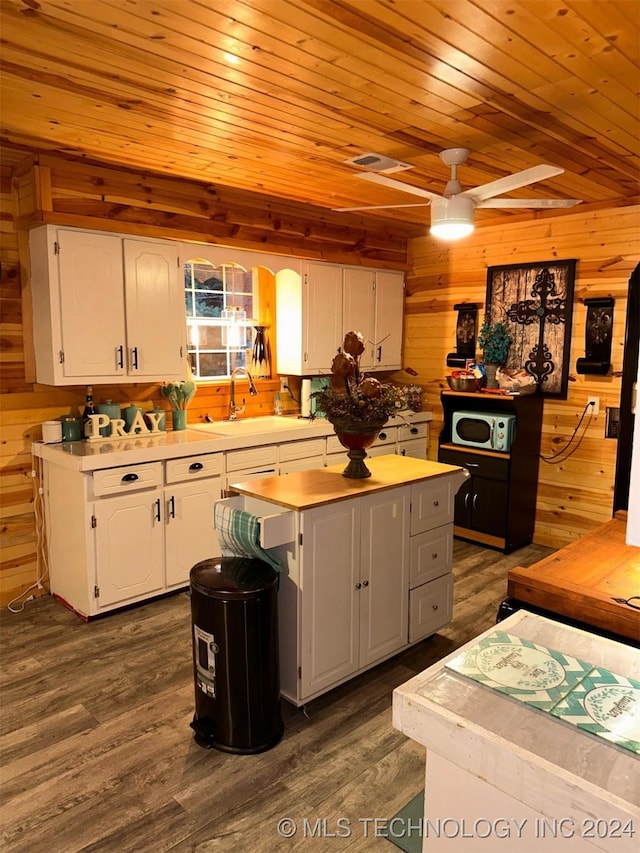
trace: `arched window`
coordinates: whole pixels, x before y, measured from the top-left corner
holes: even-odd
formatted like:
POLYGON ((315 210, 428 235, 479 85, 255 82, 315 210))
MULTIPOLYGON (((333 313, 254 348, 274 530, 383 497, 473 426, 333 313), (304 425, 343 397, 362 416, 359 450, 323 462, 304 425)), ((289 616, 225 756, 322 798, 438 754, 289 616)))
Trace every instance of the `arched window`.
POLYGON ((246 367, 250 360, 257 314, 257 288, 254 272, 234 263, 215 265, 200 258, 188 259, 184 266, 185 282, 185 298, 188 338, 188 351, 194 376, 198 379, 228 378, 236 367, 246 367))

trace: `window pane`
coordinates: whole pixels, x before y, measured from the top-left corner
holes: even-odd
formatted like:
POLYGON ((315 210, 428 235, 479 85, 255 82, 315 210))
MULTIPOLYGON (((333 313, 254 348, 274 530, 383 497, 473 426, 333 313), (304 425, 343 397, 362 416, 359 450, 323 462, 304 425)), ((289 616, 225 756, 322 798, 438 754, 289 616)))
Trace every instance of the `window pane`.
POLYGON ((224 306, 224 296, 220 293, 203 293, 197 290, 195 293, 196 317, 220 317, 222 309, 224 306))
POLYGON ((185 264, 184 273, 189 353, 195 378, 228 377, 235 367, 245 367, 253 346, 256 307, 254 303, 254 272, 232 264, 226 264, 216 267, 200 259, 192 259, 185 264))
POLYGON ((225 353, 201 353, 199 358, 200 364, 200 373, 202 377, 227 376, 227 362, 225 353))

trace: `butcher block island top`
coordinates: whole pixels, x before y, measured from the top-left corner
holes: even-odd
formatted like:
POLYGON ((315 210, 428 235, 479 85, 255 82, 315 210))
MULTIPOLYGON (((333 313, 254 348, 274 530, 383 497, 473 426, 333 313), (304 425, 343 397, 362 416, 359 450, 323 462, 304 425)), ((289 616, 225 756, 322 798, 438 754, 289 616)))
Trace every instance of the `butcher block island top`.
POLYGON ((343 500, 443 476, 462 471, 461 467, 396 455, 387 455, 368 459, 365 463, 373 476, 365 479, 350 479, 342 476, 346 463, 323 468, 292 473, 282 476, 269 477, 231 484, 232 489, 240 494, 262 499, 289 509, 300 511, 343 500))

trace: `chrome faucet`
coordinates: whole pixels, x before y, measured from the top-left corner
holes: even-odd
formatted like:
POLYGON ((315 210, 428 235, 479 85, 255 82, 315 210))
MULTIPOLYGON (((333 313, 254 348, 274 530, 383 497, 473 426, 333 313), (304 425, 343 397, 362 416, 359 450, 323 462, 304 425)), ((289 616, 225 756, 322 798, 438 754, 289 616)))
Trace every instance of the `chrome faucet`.
POLYGON ((230 393, 229 416, 229 420, 233 420, 237 419, 237 415, 245 412, 245 403, 244 398, 242 406, 237 406, 235 400, 235 380, 238 375, 245 374, 249 383, 249 392, 251 396, 256 396, 258 393, 251 375, 249 371, 243 367, 237 367, 232 371, 230 379, 230 393))

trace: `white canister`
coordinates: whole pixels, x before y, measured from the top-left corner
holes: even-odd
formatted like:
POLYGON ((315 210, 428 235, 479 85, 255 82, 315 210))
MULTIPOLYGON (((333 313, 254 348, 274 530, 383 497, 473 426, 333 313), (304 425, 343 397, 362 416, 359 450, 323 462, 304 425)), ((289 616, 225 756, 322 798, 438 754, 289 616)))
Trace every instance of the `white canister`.
POLYGON ((62 423, 58 420, 50 420, 42 423, 42 439, 44 443, 57 443, 62 441, 62 423))

